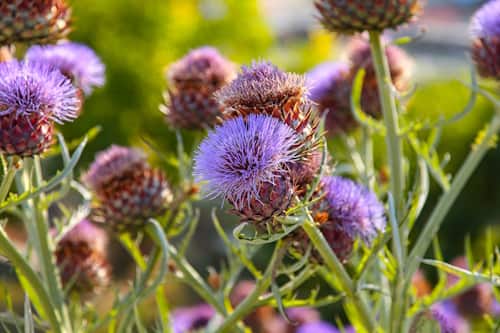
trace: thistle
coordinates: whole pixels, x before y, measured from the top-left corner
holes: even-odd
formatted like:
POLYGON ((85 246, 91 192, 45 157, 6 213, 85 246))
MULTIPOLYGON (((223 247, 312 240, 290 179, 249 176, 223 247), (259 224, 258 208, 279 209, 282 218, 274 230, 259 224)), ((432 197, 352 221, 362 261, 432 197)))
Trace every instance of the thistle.
MULTIPOLYGON (((354 78, 359 70, 363 69, 365 73, 362 90, 361 101, 361 106, 363 111, 373 117, 380 118, 382 113, 375 70, 369 43, 365 39, 357 38, 352 40, 348 47, 348 55, 351 67, 351 77, 354 78)), ((412 70, 413 63, 409 56, 399 47, 392 45, 385 45, 385 51, 393 86, 397 91, 402 92, 408 88, 412 70)))
POLYGON ((209 47, 203 47, 194 50, 189 53, 183 58, 171 66, 167 73, 167 80, 169 85, 169 89, 165 95, 165 105, 161 105, 161 111, 165 113, 168 123, 175 128, 196 129, 211 128, 218 122, 218 118, 222 115, 222 108, 213 97, 214 93, 233 79, 235 72, 233 64, 221 55, 215 48, 209 47))
POLYGON ((47 66, 26 62, 19 62, 15 59, 7 62, 0 63, 0 153, 25 157, 41 154, 52 144, 54 122, 61 123, 73 120, 77 115, 79 102, 76 89, 72 86, 70 81, 63 76, 60 72, 47 66))
POLYGON ((69 79, 70 79, 77 88, 81 89, 86 96, 90 95, 95 87, 102 87, 105 82, 105 66, 92 49, 82 44, 71 42, 65 42, 54 45, 42 46, 36 45, 29 48, 24 58, 29 62, 43 63, 58 69, 69 79))
POLYGON ((470 333, 470 328, 468 322, 462 317, 457 313, 452 304, 446 302, 436 304, 432 307, 429 313, 431 318, 439 323, 440 329, 442 333, 470 333))
POLYGON ((231 83, 219 90, 216 94, 217 100, 224 106, 225 118, 229 119, 238 116, 247 116, 251 114, 264 114, 279 119, 295 131, 299 138, 299 160, 290 165, 291 173, 294 182, 300 190, 312 181, 320 168, 319 135, 317 131, 319 120, 312 111, 312 104, 307 95, 307 88, 305 82, 305 77, 295 74, 283 72, 269 62, 258 62, 249 67, 243 66, 240 74, 231 83))
POLYGON ((472 20, 471 27, 471 33, 473 38, 472 51, 472 56, 478 71, 481 76, 494 79, 500 81, 500 0, 492 0, 485 4, 477 11, 472 20))
MULTIPOLYGON (((244 324, 251 328, 252 332, 282 332, 278 329, 284 326, 277 324, 281 327, 276 327, 276 312, 271 306, 265 305, 257 308, 251 313, 244 318, 244 324)), ((255 281, 243 280, 237 283, 230 294, 230 299, 231 305, 235 308, 249 296, 253 292, 256 287, 255 281)))
POLYGON ((83 177, 83 182, 95 193, 95 201, 91 217, 92 221, 96 223, 102 223, 117 231, 133 231, 142 227, 148 219, 163 214, 172 199, 172 193, 163 173, 159 170, 153 168, 149 165, 143 152, 137 149, 113 146, 98 154, 90 168, 83 177))
POLYGON ((58 40, 65 37, 70 32, 70 17, 71 11, 64 0, 5 0, 0 3, 0 46, 21 42, 26 43, 44 43, 58 40))
POLYGON ((308 323, 297 328, 297 329, 295 333, 339 333, 340 331, 335 328, 335 327, 328 323, 326 322, 320 321, 318 322, 308 323))
POLYGON ((292 129, 278 120, 269 116, 259 115, 251 115, 246 118, 240 117, 226 121, 223 125, 216 128, 201 144, 195 156, 194 174, 197 180, 206 182, 204 188, 208 197, 221 197, 228 200, 233 207, 235 212, 244 220, 258 222, 265 221, 282 212, 290 206, 294 188, 290 178, 288 164, 297 160, 297 151, 298 137, 292 129))
POLYGON ((420 12, 422 5, 422 0, 401 0, 379 1, 353 0, 316 0, 315 5, 320 14, 320 21, 326 29, 335 32, 349 34, 366 31, 382 31, 386 29, 392 29, 409 22, 420 12))
POLYGON ((318 65, 307 74, 308 84, 310 87, 310 97, 317 105, 320 115, 326 114, 325 123, 325 127, 329 136, 334 136, 342 133, 346 133, 356 128, 358 124, 351 111, 350 99, 351 95, 352 78, 351 78, 349 65, 338 62, 331 62, 318 65))
MULTIPOLYGON (((478 283, 461 294, 454 297, 453 301, 457 311, 463 316, 475 318, 480 317, 486 314, 491 314, 493 306, 494 298, 492 287, 486 283, 478 283)), ((461 256, 454 259, 451 264, 460 268, 469 269, 466 257, 461 256)), ((451 286, 458 282, 458 277, 449 274, 448 279, 448 286, 451 286)))
POLYGON ((72 290, 80 293, 84 295, 101 291, 109 285, 111 277, 111 268, 105 254, 106 237, 105 233, 87 220, 83 220, 67 233, 58 243, 55 252, 56 262, 59 269, 62 283, 65 287, 69 286, 72 290))
POLYGON ((369 246, 375 237, 385 229, 386 221, 383 204, 378 199, 373 192, 363 186, 345 178, 335 176, 321 178, 320 193, 325 196, 313 208, 313 218, 320 224, 320 228, 324 236, 340 260, 346 262, 352 251, 355 239, 359 238, 369 246))
POLYGON ((210 305, 206 304, 201 304, 192 307, 180 308, 173 311, 172 315, 173 333, 186 333, 197 332, 201 329, 205 328, 208 324, 211 319, 215 316, 215 311, 210 305))

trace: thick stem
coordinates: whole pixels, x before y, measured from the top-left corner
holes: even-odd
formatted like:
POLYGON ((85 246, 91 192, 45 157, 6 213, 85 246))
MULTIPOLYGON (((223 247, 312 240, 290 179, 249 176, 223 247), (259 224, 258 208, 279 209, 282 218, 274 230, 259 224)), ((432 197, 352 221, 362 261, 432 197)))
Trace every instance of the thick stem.
POLYGON ((357 292, 355 284, 352 280, 340 261, 331 249, 321 232, 316 226, 311 217, 307 213, 307 220, 303 223, 303 228, 316 249, 320 254, 325 264, 332 273, 333 273, 340 283, 341 291, 345 293, 347 298, 354 304, 362 321, 364 327, 367 332, 376 332, 377 325, 371 313, 367 304, 363 300, 357 292))
MULTIPOLYGON (((390 191, 394 198, 396 215, 398 226, 403 219, 404 213, 404 200, 405 180, 403 166, 403 152, 401 139, 399 135, 399 127, 398 116, 395 98, 392 92, 392 82, 389 66, 380 33, 372 31, 370 34, 370 42, 373 62, 377 79, 379 94, 386 131, 386 146, 390 169, 390 191)), ((393 302, 391 314, 391 332, 400 333, 401 331, 406 311, 404 307, 406 303, 402 298, 406 297, 405 292, 401 290, 404 277, 398 274, 395 280, 400 281, 394 286, 393 293, 393 302)), ((402 246, 402 259, 401 263, 405 263, 407 240, 407 236, 406 226, 402 225, 399 230, 399 233, 402 246)), ((403 271, 406 267, 400 267, 399 272, 403 271)))
POLYGON ((473 147, 466 160, 459 170, 452 183, 449 190, 443 194, 417 240, 414 247, 409 256, 408 261, 407 276, 411 277, 417 270, 421 260, 435 237, 443 221, 456 199, 487 152, 491 148, 493 139, 500 130, 500 110, 497 110, 481 142, 473 147))

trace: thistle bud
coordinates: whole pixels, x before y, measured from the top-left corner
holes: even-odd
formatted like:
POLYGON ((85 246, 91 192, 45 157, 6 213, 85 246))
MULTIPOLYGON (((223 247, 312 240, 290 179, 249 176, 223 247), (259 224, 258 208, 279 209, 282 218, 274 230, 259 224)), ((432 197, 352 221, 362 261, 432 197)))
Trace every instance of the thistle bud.
POLYGON ((380 1, 352 0, 316 0, 315 5, 320 14, 320 21, 326 29, 335 32, 350 34, 353 33, 367 31, 381 31, 388 29, 396 28, 401 25, 409 22, 420 12, 422 5, 422 0, 402 0, 380 1))
POLYGON ((298 144, 300 159, 289 166, 291 170, 291 176, 294 183, 301 190, 314 179, 320 167, 318 157, 321 153, 318 147, 319 137, 317 130, 319 119, 312 112, 312 104, 307 95, 307 88, 305 82, 305 77, 296 74, 283 72, 269 62, 258 62, 249 67, 242 67, 241 73, 229 84, 218 91, 216 97, 224 109, 226 119, 242 116, 246 117, 251 114, 264 114, 279 119, 295 131, 300 139, 298 144))
MULTIPOLYGON (((360 38, 357 38, 352 40, 348 47, 349 51, 349 58, 351 65, 351 76, 353 79, 360 69, 365 69, 365 74, 362 90, 361 105, 363 111, 373 117, 379 118, 382 114, 377 81, 370 45, 367 41, 360 38)), ((408 88, 412 70, 413 63, 409 56, 399 47, 392 45, 385 45, 385 54, 386 54, 393 86, 396 90, 401 92, 408 88)))
MULTIPOLYGON (((493 307, 494 297, 492 289, 490 285, 486 283, 479 283, 452 299, 458 312, 466 317, 480 317, 485 314, 491 314, 493 307)), ((466 257, 461 256, 454 259, 451 264, 460 268, 469 269, 466 257)), ((458 277, 449 274, 448 279, 448 285, 452 286, 458 281, 458 277)))
POLYGON ((320 229, 333 250, 342 262, 346 262, 351 254, 355 240, 359 238, 369 246, 375 237, 385 229, 386 221, 383 204, 380 202, 373 192, 363 186, 345 178, 335 176, 333 177, 323 177, 320 186, 320 192, 324 196, 313 208, 313 218, 319 218, 320 229))
POLYGON ((71 289, 82 294, 98 293, 109 285, 111 277, 111 267, 105 255, 106 235, 102 230, 93 225, 88 220, 84 220, 78 224, 63 237, 57 245, 55 253, 56 262, 59 269, 62 283, 65 287, 69 285, 71 289))
POLYGON ((92 49, 82 44, 70 42, 64 42, 54 45, 41 46, 36 45, 29 48, 25 56, 26 61, 46 64, 47 65, 57 69, 70 80, 77 88, 81 89, 86 96, 90 95, 95 87, 102 87, 105 82, 105 66, 92 49))
POLYGON ((167 121, 173 128, 198 129, 209 128, 214 126, 222 115, 222 109, 213 96, 216 91, 232 80, 235 74, 235 70, 233 64, 228 60, 220 55, 216 49, 211 47, 204 47, 193 50, 183 58, 171 66, 167 73, 167 80, 169 85, 169 89, 165 96, 165 105, 161 105, 161 109, 166 115, 167 121))
POLYGON ((52 144, 54 122, 62 123, 73 120, 77 115, 79 102, 76 90, 66 78, 58 71, 43 65, 13 60, 0 63, 0 153, 25 157, 41 154, 52 144))
POLYGON ((325 127, 329 136, 335 136, 342 133, 346 133, 356 128, 358 124, 352 113, 350 104, 352 80, 349 64, 332 62, 319 65, 307 74, 308 84, 310 87, 310 98, 316 103, 321 115, 326 114, 325 123, 325 127))
POLYGON ((149 165, 143 152, 137 149, 114 146, 98 154, 94 162, 83 178, 84 183, 95 193, 95 201, 91 216, 93 222, 105 224, 116 231, 133 231, 143 226, 147 219, 161 215, 172 200, 172 193, 163 173, 159 170, 153 168, 149 165))
POLYGON ((500 0, 493 0, 488 2, 476 12, 472 20, 471 27, 471 33, 473 38, 472 47, 472 56, 478 71, 481 76, 494 79, 500 81, 500 0))
POLYGON ((28 43, 44 43, 54 41, 64 37, 70 32, 70 17, 71 11, 64 0, 5 0, 0 3, 0 45, 7 45, 19 42, 28 43))
POLYGON ((298 138, 293 130, 285 124, 274 118, 262 115, 251 115, 246 118, 240 117, 226 121, 223 125, 216 128, 201 144, 196 154, 195 159, 194 173, 197 180, 206 182, 203 189, 208 197, 223 197, 234 207, 234 211, 244 220, 258 222, 269 220, 274 216, 280 214, 290 206, 294 188, 289 176, 289 170, 287 165, 297 159, 296 147, 298 138))

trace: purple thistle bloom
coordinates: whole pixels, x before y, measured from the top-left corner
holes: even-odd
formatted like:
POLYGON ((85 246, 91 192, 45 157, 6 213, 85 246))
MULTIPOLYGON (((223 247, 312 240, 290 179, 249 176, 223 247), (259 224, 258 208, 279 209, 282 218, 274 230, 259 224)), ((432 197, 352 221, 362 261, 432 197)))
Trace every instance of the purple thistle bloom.
POLYGON ((336 176, 322 177, 321 183, 326 194, 326 200, 328 204, 329 221, 333 222, 337 226, 351 238, 359 237, 365 242, 369 244, 377 235, 385 229, 386 221, 383 204, 378 199, 374 193, 367 188, 348 179, 336 176))
POLYGON ((191 307, 181 308, 174 310, 172 315, 173 329, 173 333, 188 333, 193 332, 206 327, 210 320, 214 317, 215 313, 214 309, 210 305, 206 304, 201 304, 191 307))
POLYGON ((333 90, 332 87, 336 85, 343 78, 344 74, 349 72, 349 65, 342 62, 327 62, 318 65, 306 74, 306 82, 309 89, 309 95, 310 99, 317 103, 333 90))
POLYGON ((439 323, 442 333, 466 333, 470 332, 469 324, 464 318, 459 315, 454 306, 451 302, 442 302, 444 303, 439 303, 433 306, 431 310, 432 317, 439 323))
POLYGON ((61 240, 61 242, 69 241, 75 243, 85 243, 94 249, 103 253, 105 252, 108 241, 107 235, 105 231, 97 226, 86 219, 84 219, 67 232, 61 240))
POLYGON ((472 20, 470 29, 471 33, 474 38, 483 38, 500 37, 500 0, 492 0, 483 5, 475 14, 472 20))
POLYGON ((301 326, 297 329, 296 333, 339 333, 339 332, 335 327, 330 324, 326 322, 315 322, 313 323, 309 323, 301 326))
POLYGON ((96 159, 87 172, 82 178, 85 183, 94 190, 100 188, 108 183, 111 179, 135 168, 146 163, 146 156, 142 150, 114 145, 113 144, 110 148, 97 154, 96 159))
POLYGON ((105 81, 105 66, 92 49, 83 44, 71 42, 59 43, 61 44, 42 46, 36 45, 29 48, 25 56, 26 61, 43 63, 58 69, 66 76, 70 78, 87 96, 91 94, 94 87, 100 87, 104 85, 105 81))
POLYGON ((241 117, 229 120, 209 134, 207 138, 202 142, 196 154, 195 159, 194 173, 198 181, 206 181, 206 192, 209 197, 222 197, 229 200, 238 210, 250 205, 251 200, 260 200, 260 186, 265 183, 273 183, 280 176, 287 175, 287 164, 297 159, 296 148, 298 138, 292 129, 277 119, 262 115, 251 115, 245 119, 241 117))
POLYGON ((295 97, 300 99, 307 91, 305 84, 305 78, 300 75, 284 72, 280 70, 270 62, 254 62, 250 67, 243 66, 239 75, 229 84, 219 90, 215 95, 221 104, 227 107, 236 109, 243 108, 264 108, 276 106, 280 106, 291 98, 295 97))
POLYGON ((473 38, 472 47, 472 57, 476 65, 479 74, 484 77, 500 80, 500 0, 492 0, 484 5, 477 11, 472 20, 470 30, 473 38))
POLYGON ((72 120, 76 118, 79 104, 76 89, 71 85, 70 81, 59 72, 53 69, 48 66, 29 62, 20 62, 16 60, 9 61, 0 63, 0 117, 8 115, 15 115, 16 117, 29 116, 34 114, 38 114, 43 118, 48 118, 59 123, 72 120))

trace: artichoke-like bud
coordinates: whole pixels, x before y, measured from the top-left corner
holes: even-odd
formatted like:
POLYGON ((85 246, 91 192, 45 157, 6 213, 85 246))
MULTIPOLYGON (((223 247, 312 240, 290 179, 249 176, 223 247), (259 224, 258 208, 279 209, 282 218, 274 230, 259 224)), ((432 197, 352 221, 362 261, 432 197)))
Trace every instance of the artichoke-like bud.
POLYGON ((320 14, 320 21, 326 29, 335 32, 350 34, 358 32, 371 31, 381 31, 388 29, 396 28, 401 25, 409 22, 420 12, 422 5, 422 0, 399 0, 377 1, 355 0, 316 0, 315 5, 320 14))
POLYGON ((54 127, 54 122, 62 123, 76 118, 79 104, 76 90, 68 79, 63 76, 59 71, 47 66, 26 62, 18 62, 16 59, 0 63, 0 153, 25 157, 29 157, 43 153, 52 143, 54 127))
POLYGON ((321 231, 335 253, 342 262, 347 262, 352 251, 354 242, 358 238, 369 246, 378 234, 384 231, 386 224, 385 212, 384 207, 373 192, 361 185, 356 183, 351 180, 336 176, 326 176, 321 179, 320 190, 320 194, 322 198, 313 208, 312 214, 316 222, 319 223, 321 231))
POLYGON ((471 33, 473 38, 472 47, 472 56, 478 71, 481 76, 494 79, 500 81, 500 0, 492 0, 487 3, 477 11, 472 20, 471 27, 471 33))
MULTIPOLYGON (((480 317, 486 314, 491 314, 493 308, 494 298, 492 287, 486 283, 479 283, 469 289, 461 294, 453 298, 454 303, 458 312, 465 317, 474 318, 480 317)), ((469 269, 466 257, 461 256, 452 260, 451 264, 460 268, 469 269)), ((449 274, 448 279, 448 285, 451 286, 458 281, 458 277, 449 274)))
POLYGON ((208 197, 221 197, 227 200, 234 208, 234 212, 245 221, 262 222, 282 213, 290 206, 294 190, 288 165, 298 159, 297 151, 298 137, 294 131, 287 125, 275 118, 263 115, 249 115, 247 118, 239 117, 226 121, 220 126, 215 128, 201 144, 195 156, 194 173, 197 180, 205 183, 202 189, 208 197))
POLYGON ((102 223, 116 231, 134 231, 141 228, 148 219, 163 214, 172 200, 172 193, 162 171, 151 167, 148 163, 145 155, 141 150, 117 146, 113 146, 98 154, 94 162, 83 178, 84 183, 94 192, 95 201, 91 216, 92 221, 96 223, 102 223))
POLYGON ((215 48, 209 47, 204 47, 193 50, 177 62, 170 66, 167 72, 167 78, 169 89, 165 95, 165 104, 160 107, 161 111, 166 115, 167 121, 173 128, 196 129, 210 128, 214 126, 222 115, 222 108, 213 97, 214 93, 233 79, 235 75, 235 68, 233 64, 219 53, 215 48))
POLYGON ((105 255, 105 248, 107 241, 104 231, 100 229, 87 220, 83 220, 65 235, 58 243, 55 252, 56 262, 59 269, 62 283, 64 287, 70 286, 72 290, 80 293, 84 295, 100 292, 110 284, 111 276, 111 267, 105 255))
POLYGON ((7 45, 19 42, 28 43, 44 43, 58 40, 65 37, 70 32, 70 21, 71 11, 67 4, 64 0, 3 0, 0 4, 0 46, 7 45))
MULTIPOLYGON (((267 324, 273 321, 276 316, 276 312, 272 307, 268 305, 264 305, 256 308, 255 310, 244 318, 244 324, 251 328, 252 332, 263 332, 267 333, 276 332, 282 332, 276 329, 272 331, 267 329, 267 324)), ((246 280, 242 280, 237 283, 233 289, 230 294, 230 301, 233 308, 237 307, 241 303, 253 292, 256 287, 255 281, 246 280)))
POLYGON ((247 116, 251 114, 264 114, 279 119, 295 131, 300 139, 299 145, 300 159, 290 165, 292 179, 299 189, 310 183, 319 170, 318 151, 319 136, 317 130, 319 119, 313 112, 312 104, 307 95, 307 89, 304 76, 291 73, 285 73, 269 62, 258 62, 249 67, 243 66, 240 74, 229 84, 218 91, 215 95, 219 102, 224 106, 225 118, 228 119, 239 116, 247 116))
POLYGON ((326 114, 325 123, 325 127, 329 136, 335 136, 342 133, 347 133, 357 127, 358 123, 352 114, 350 102, 352 86, 352 78, 349 65, 341 62, 329 62, 318 65, 307 74, 307 81, 310 88, 310 97, 316 104, 321 115, 326 114))
MULTIPOLYGON (((361 106, 363 111, 373 117, 379 118, 382 113, 375 70, 373 60, 369 43, 365 39, 357 38, 352 40, 348 47, 349 51, 349 58, 351 65, 351 76, 353 79, 360 69, 365 69, 365 75, 362 89, 361 106)), ((385 45, 385 51, 389 65, 389 69, 393 85, 396 90, 401 92, 408 88, 413 66, 413 62, 404 50, 394 45, 385 45)))

